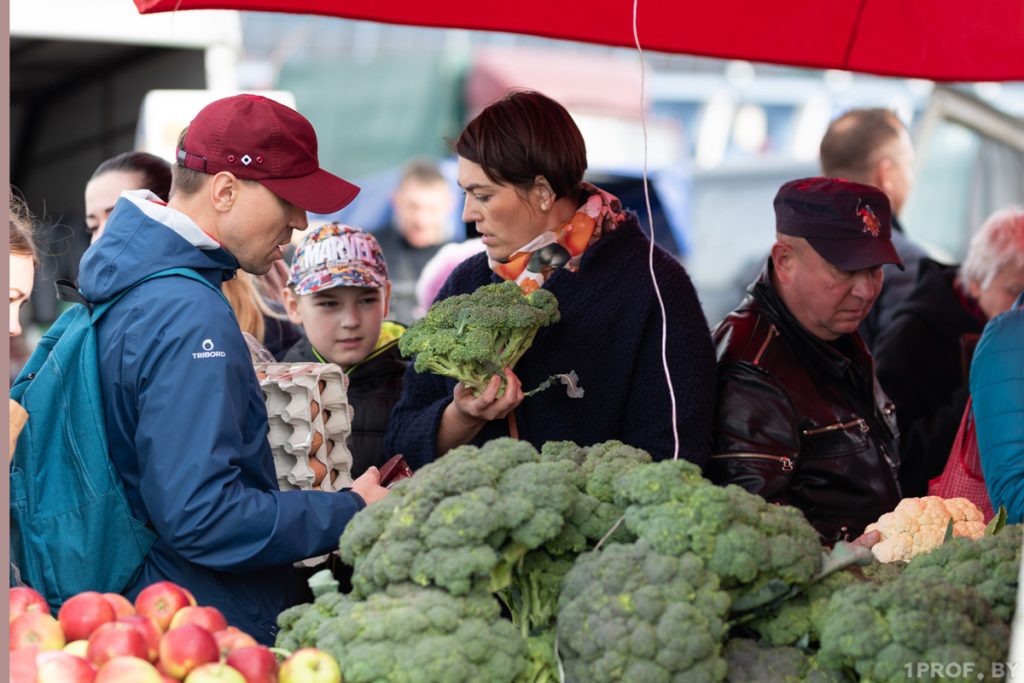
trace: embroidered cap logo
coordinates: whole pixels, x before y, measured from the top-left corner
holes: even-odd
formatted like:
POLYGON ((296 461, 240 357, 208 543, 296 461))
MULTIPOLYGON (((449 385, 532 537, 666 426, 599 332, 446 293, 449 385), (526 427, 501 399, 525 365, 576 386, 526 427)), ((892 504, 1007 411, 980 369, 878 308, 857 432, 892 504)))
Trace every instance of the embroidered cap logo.
POLYGON ((862 219, 864 226, 863 232, 868 233, 873 237, 879 237, 881 227, 879 221, 870 206, 866 204, 862 206, 858 203, 858 207, 856 212, 862 219))

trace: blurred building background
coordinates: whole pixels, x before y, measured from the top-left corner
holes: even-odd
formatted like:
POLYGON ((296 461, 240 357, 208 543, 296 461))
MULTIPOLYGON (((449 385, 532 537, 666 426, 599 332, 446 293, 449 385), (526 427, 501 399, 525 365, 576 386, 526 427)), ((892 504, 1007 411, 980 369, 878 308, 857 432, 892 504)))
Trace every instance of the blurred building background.
MULTIPOLYGON (((946 261, 962 258, 972 230, 996 207, 1024 201, 1024 83, 959 84, 940 88, 929 82, 645 52, 646 78, 642 97, 640 63, 635 51, 515 35, 385 25, 329 18, 264 13, 192 12, 138 16, 130 0, 11 0, 11 177, 36 212, 46 216, 46 241, 54 255, 40 271, 40 292, 49 291, 53 277, 73 277, 86 244, 81 191, 94 167, 113 154, 175 137, 195 100, 167 97, 167 91, 206 89, 208 100, 237 89, 278 92, 313 122, 320 138, 321 164, 365 187, 361 197, 339 217, 371 229, 387 221, 389 196, 404 161, 424 156, 441 161, 450 177, 455 175, 445 139, 456 136, 465 120, 509 87, 535 87, 566 104, 587 138, 592 178, 616 191, 630 207, 643 214, 644 132, 657 241, 678 256, 691 272, 711 324, 737 303, 749 265, 763 258, 773 238, 772 196, 784 180, 817 173, 817 146, 829 120, 850 107, 881 106, 894 109, 911 130, 917 152, 917 183, 902 217, 908 232, 946 261)), ((53 320, 58 307, 34 296, 32 316, 40 326, 53 320)))

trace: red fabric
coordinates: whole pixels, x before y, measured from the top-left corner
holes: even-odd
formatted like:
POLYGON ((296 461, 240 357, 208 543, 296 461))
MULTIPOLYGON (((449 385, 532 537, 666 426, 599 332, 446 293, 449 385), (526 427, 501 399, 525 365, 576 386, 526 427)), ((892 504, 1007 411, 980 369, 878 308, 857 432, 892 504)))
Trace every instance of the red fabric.
POLYGON ((972 402, 969 400, 956 438, 943 473, 929 482, 929 495, 940 496, 944 498, 964 497, 970 500, 981 510, 987 523, 995 515, 987 491, 981 467, 975 427, 972 412, 972 402))
MULTIPOLYGON (((720 0, 713 2, 639 0, 637 22, 643 49, 821 68, 829 68, 948 81, 987 81, 1024 80, 1024 3, 1019 0, 942 0, 772 0, 720 0)), ((317 14, 399 24, 509 32, 617 46, 633 46, 632 19, 633 2, 620 0, 520 0, 514 3, 462 2, 454 0, 368 2, 364 0, 134 0, 141 13, 194 9, 225 9, 317 14)))

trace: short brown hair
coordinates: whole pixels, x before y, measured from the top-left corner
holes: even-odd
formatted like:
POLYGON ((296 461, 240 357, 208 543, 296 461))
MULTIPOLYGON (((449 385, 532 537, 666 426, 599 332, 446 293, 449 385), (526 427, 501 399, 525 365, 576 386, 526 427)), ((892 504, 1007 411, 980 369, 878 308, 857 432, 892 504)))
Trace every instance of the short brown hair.
POLYGON ((834 120, 830 125, 820 144, 820 161, 823 174, 830 177, 839 177, 858 182, 867 182, 878 157, 878 150, 898 136, 905 127, 893 111, 883 108, 851 109, 834 120))
POLYGON ((586 147, 582 135, 566 109, 559 103, 536 91, 515 91, 489 105, 467 125, 451 146, 458 155, 480 166, 490 180, 526 189, 532 186, 537 176, 546 178, 557 198, 576 194, 587 167, 586 147))
POLYGON ((411 181, 424 185, 430 185, 448 182, 445 177, 441 172, 435 163, 427 159, 415 159, 406 165, 402 172, 399 185, 403 185, 407 182, 411 181))
POLYGON ((152 192, 164 201, 168 200, 171 182, 171 167, 169 163, 160 157, 145 152, 131 151, 117 155, 102 162, 95 170, 90 179, 96 178, 110 172, 138 173, 142 178, 142 187, 152 192))
MULTIPOLYGON (((186 167, 177 162, 171 168, 171 176, 170 197, 179 193, 185 196, 191 196, 200 191, 208 176, 204 173, 186 167)), ((180 133, 177 141, 176 150, 182 149, 188 129, 187 125, 180 133)))
POLYGON ((12 187, 10 192, 9 209, 10 230, 9 239, 9 250, 11 254, 31 257, 34 261, 38 261, 38 254, 33 234, 33 224, 30 211, 22 198, 21 198, 12 187))

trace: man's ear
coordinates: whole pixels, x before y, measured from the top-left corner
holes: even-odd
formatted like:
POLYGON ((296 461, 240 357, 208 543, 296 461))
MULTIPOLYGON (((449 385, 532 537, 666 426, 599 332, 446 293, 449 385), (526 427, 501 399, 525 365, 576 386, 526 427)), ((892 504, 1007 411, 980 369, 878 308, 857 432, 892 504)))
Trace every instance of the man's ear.
POLYGON ((890 157, 885 157, 878 162, 875 171, 874 184, 888 196, 896 189, 893 186, 893 175, 895 171, 895 164, 890 157))
POLYGON ((771 249, 770 254, 776 276, 781 283, 787 283, 790 281, 795 258, 795 252, 793 247, 779 240, 777 240, 771 249))
POLYGON ((214 176, 209 188, 211 202, 216 210, 220 212, 224 212, 230 210, 236 202, 238 193, 241 187, 240 181, 232 174, 228 172, 219 172, 214 176))
POLYGON ((302 320, 298 310, 299 299, 289 286, 282 289, 282 298, 287 316, 292 323, 298 325, 302 326, 302 320))
MULTIPOLYGON (((390 311, 391 289, 391 283, 389 279, 383 288, 384 308, 383 318, 387 319, 390 311)), ((409 325, 410 321, 399 321, 409 325)))

